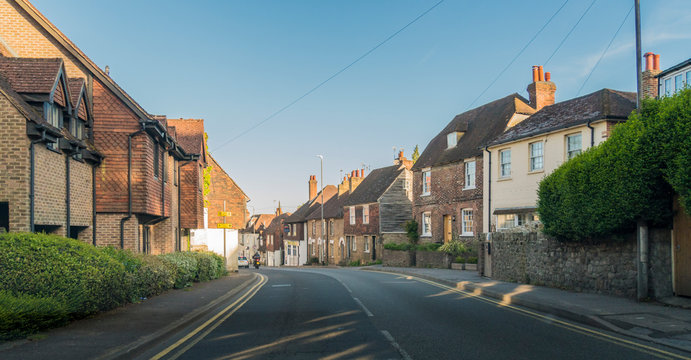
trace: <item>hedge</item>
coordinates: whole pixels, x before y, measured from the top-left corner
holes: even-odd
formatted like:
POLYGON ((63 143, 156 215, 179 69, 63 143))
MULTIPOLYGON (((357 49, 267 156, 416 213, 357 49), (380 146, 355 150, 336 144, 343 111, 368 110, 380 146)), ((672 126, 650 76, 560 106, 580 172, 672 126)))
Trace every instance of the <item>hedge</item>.
POLYGON ((538 193, 538 212, 546 233, 561 239, 573 241, 593 240, 633 230, 640 219, 654 226, 665 226, 671 222, 673 193, 677 193, 688 214, 691 209, 691 90, 685 90, 674 96, 661 99, 644 101, 639 114, 635 113, 630 116, 628 121, 615 127, 610 139, 565 163, 540 183, 538 193))
POLYGON ((212 253, 185 252, 156 256, 133 253, 129 251, 110 248, 99 248, 74 240, 52 235, 24 233, 0 233, 0 314, 0 338, 7 339, 26 335, 42 329, 61 325, 70 320, 77 319, 97 312, 111 309, 129 302, 137 302, 175 287, 180 288, 188 286, 195 281, 205 281, 217 278, 225 274, 224 258, 212 253))

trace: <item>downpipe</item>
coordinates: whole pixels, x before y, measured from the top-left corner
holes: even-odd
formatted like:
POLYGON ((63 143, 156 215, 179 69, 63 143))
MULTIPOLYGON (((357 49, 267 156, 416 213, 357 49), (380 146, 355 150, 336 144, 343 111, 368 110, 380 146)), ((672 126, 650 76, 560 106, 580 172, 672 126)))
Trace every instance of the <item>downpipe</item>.
POLYGON ((124 249, 124 223, 132 218, 132 213, 132 138, 137 135, 144 132, 144 124, 141 124, 141 129, 128 135, 128 215, 120 220, 120 243, 121 249, 124 249))
POLYGON ((29 149, 30 151, 30 191, 29 195, 30 205, 30 232, 35 232, 35 150, 34 148, 35 144, 45 141, 46 137, 45 138, 46 133, 45 129, 42 129, 41 137, 39 139, 31 141, 29 149))

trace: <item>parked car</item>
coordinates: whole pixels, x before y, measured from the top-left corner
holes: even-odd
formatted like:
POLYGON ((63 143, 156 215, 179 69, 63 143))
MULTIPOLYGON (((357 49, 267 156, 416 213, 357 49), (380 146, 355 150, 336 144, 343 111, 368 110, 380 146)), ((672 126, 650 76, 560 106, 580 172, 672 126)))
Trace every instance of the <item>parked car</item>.
POLYGON ((246 257, 242 256, 243 257, 238 257, 238 265, 239 269, 240 267, 249 268, 250 265, 248 260, 246 257))

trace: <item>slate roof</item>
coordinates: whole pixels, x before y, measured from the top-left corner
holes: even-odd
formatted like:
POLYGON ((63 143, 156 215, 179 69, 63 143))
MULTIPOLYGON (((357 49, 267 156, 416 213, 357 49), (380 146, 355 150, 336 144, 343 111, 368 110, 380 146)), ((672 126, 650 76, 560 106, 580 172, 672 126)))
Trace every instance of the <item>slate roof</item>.
POLYGON ((481 155, 483 146, 504 132, 508 123, 515 113, 530 115, 534 113, 535 109, 528 105, 528 100, 515 93, 481 106, 458 115, 436 136, 432 139, 411 169, 418 170, 424 168, 462 161, 467 158, 481 155), (447 150, 447 135, 453 131, 464 132, 455 147, 447 150))
POLYGON ((277 231, 278 230, 282 231, 281 227, 280 229, 281 224, 281 220, 285 219, 291 215, 290 213, 282 213, 281 215, 274 217, 270 224, 266 227, 267 234, 268 233, 273 233, 277 231))
POLYGON ((503 134, 492 141, 489 145, 497 145, 563 129, 585 124, 591 121, 606 119, 619 120, 625 120, 636 107, 636 93, 619 91, 608 89, 603 89, 593 93, 545 107, 531 116, 509 129, 503 134))
POLYGON ((46 59, 24 58, 16 58, 0 57, 0 72, 5 76, 16 92, 20 93, 49 94, 53 89, 60 74, 63 64, 63 59, 46 59))
POLYGON ((379 168, 374 170, 370 173, 367 176, 349 196, 347 200, 344 202, 343 206, 349 206, 359 204, 364 204, 377 202, 379 198, 405 169, 405 167, 401 165, 394 165, 389 167, 379 168))
MULTIPOLYGON (((344 193, 339 196, 337 195, 330 198, 324 205, 324 219, 339 218, 343 218, 343 208, 345 201, 349 198, 349 193, 344 193)), ((321 219, 321 209, 318 205, 306 218, 306 220, 310 220, 321 219)))
MULTIPOLYGON (((315 198, 299 207, 294 213, 285 220, 286 223, 295 223, 304 222, 309 215, 317 208, 320 208, 321 198, 321 190, 315 198)), ((332 185, 327 185, 324 189, 324 200, 326 204, 330 198, 337 194, 338 190, 336 186, 332 185)))
POLYGON ((203 147, 204 141, 204 119, 181 119, 168 119, 168 124, 173 127, 175 127, 177 141, 188 154, 202 154, 204 151, 203 147))

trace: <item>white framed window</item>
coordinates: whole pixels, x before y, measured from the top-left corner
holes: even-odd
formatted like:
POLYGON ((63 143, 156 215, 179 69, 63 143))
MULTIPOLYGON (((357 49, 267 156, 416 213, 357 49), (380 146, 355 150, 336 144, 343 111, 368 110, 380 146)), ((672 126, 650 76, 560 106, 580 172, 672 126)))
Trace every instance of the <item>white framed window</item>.
POLYGON ((472 236, 473 234, 473 210, 471 209, 463 209, 462 212, 462 236, 472 236))
POLYGON ((543 147, 543 143, 544 142, 540 141, 529 144, 530 160, 530 171, 535 171, 542 170, 544 165, 543 157, 544 152, 543 147))
POLYGON ((664 82, 664 95, 667 96, 671 96, 672 94, 672 88, 671 79, 665 79, 664 82))
POLYGON ((569 160, 580 154, 582 150, 582 136, 579 132, 579 134, 567 135, 566 139, 567 147, 567 160, 569 160))
POLYGON ((316 233, 316 221, 312 221, 312 235, 314 236, 316 233))
POLYGON ((447 150, 456 146, 458 141, 458 137, 456 132, 452 132, 447 135, 447 150))
POLYGON ((511 176, 511 151, 510 149, 506 149, 499 152, 500 164, 500 177, 505 178, 507 178, 511 176))
POLYGON ((369 241, 369 236, 364 236, 364 252, 368 253, 370 252, 369 241))
POLYGON ((363 214, 362 218, 363 220, 363 224, 369 224, 369 205, 363 205, 363 214))
POLYGON ((334 222, 335 221, 331 220, 329 222, 329 233, 332 237, 334 234, 334 222))
POLYGON ((525 225, 526 223, 538 220, 538 216, 534 213, 528 213, 524 214, 505 214, 497 215, 497 229, 501 230, 510 229, 519 226, 525 225))
POLYGON ((475 188, 476 168, 476 162, 474 161, 468 161, 470 162, 465 162, 464 167, 465 165, 465 184, 464 189, 471 189, 475 188))
POLYGON ((349 213, 350 225, 354 225, 356 223, 355 212, 355 206, 350 206, 349 211, 349 213))
POLYGON ((55 127, 59 128, 63 122, 63 112, 61 108, 57 105, 53 103, 44 102, 44 117, 47 122, 55 127))
POLYGON ((425 212, 423 213, 422 214, 422 222, 421 220, 422 226, 422 236, 431 236, 431 213, 429 212, 425 212))
POLYGON ((351 237, 352 241, 352 251, 357 251, 357 240, 356 242, 357 237, 355 236, 353 236, 351 237))
POLYGON ((423 170, 422 173, 422 195, 430 195, 431 189, 431 170, 429 169, 427 170, 423 170))

